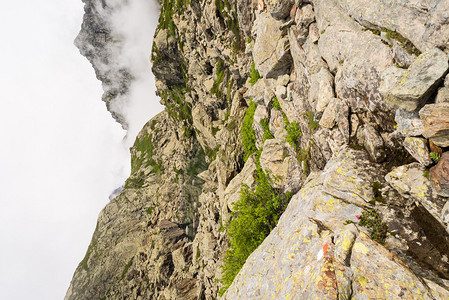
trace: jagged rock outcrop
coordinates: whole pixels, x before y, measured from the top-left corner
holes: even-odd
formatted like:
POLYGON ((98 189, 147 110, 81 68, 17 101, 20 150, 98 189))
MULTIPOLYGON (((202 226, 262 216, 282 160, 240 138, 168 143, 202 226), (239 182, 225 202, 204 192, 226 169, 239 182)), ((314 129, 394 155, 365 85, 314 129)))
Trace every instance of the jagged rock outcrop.
POLYGON ((449 67, 447 54, 438 49, 432 49, 431 51, 421 54, 402 75, 390 90, 386 96, 386 99, 393 107, 406 110, 413 111, 422 106, 422 104, 426 102, 446 73, 449 67))
MULTIPOLYGON (((448 15, 449 1, 408 1, 403 2, 332 0, 294 1, 249 0, 185 1, 163 0, 151 55, 158 94, 166 110, 145 125, 132 148, 132 172, 122 192, 104 208, 85 258, 76 271, 65 299, 214 299, 220 297, 219 289, 224 287, 226 251, 233 249, 229 223, 238 217, 242 194, 257 192, 261 183, 270 184, 271 195, 294 195, 274 229, 248 258, 222 298, 227 299, 373 299, 449 299, 449 223, 447 155, 449 149, 447 108, 449 34, 448 15)), ((106 86, 126 86, 133 76, 114 77, 114 67, 101 68, 99 62, 112 67, 115 51, 110 51, 108 39, 93 45, 96 29, 109 30, 101 10, 121 8, 92 0, 86 2, 86 14, 82 32, 77 40, 106 86), (119 81, 112 84, 108 76, 119 81)))
POLYGON ((80 31, 74 42, 81 54, 87 58, 94 68, 97 78, 101 81, 104 92, 102 98, 113 117, 119 123, 126 129, 128 125, 123 113, 113 105, 114 101, 128 92, 129 86, 134 76, 131 72, 129 67, 123 64, 121 54, 122 41, 116 31, 111 18, 112 12, 120 10, 123 3, 110 1, 83 0, 85 13, 83 19, 80 31))

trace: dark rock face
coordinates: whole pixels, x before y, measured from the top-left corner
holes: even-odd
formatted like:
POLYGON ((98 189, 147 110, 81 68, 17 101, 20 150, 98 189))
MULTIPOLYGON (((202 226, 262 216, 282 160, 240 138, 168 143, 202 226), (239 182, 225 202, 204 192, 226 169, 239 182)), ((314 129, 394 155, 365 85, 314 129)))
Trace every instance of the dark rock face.
POLYGON ((167 86, 174 86, 183 84, 184 82, 182 71, 182 58, 179 52, 177 42, 173 36, 169 36, 168 30, 160 30, 158 34, 155 36, 153 49, 156 54, 152 61, 153 65, 152 70, 156 78, 164 81, 167 86))
POLYGON ((449 151, 442 154, 438 164, 430 169, 430 179, 433 187, 438 194, 445 197, 449 197, 449 151))
POLYGON ((119 57, 121 42, 117 35, 112 28, 110 16, 113 11, 119 9, 118 7, 109 7, 106 0, 84 0, 85 5, 84 8, 85 13, 83 19, 80 31, 74 42, 81 54, 87 58, 92 65, 95 71, 98 80, 102 82, 104 93, 102 99, 106 104, 114 119, 126 129, 127 125, 125 118, 120 111, 114 110, 112 103, 116 98, 127 93, 128 89, 133 77, 128 68, 119 62, 119 57))
POLYGON ((270 10, 272 17, 278 20, 280 20, 286 18, 290 13, 291 9, 294 4, 294 0, 270 0, 272 1, 268 1, 270 10))

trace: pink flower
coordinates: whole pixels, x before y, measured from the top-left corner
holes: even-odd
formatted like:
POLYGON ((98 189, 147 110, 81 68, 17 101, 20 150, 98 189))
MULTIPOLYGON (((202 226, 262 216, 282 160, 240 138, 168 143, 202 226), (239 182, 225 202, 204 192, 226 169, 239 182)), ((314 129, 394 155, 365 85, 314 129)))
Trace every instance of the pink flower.
POLYGON ((359 221, 360 218, 360 215, 356 215, 356 217, 359 221))

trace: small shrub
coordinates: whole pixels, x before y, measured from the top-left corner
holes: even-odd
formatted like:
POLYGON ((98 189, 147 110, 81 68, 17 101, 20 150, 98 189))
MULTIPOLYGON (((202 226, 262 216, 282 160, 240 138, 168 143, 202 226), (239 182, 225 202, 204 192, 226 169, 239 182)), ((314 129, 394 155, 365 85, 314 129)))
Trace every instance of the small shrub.
POLYGON ((265 119, 261 119, 260 122, 259 122, 262 127, 263 131, 263 142, 268 139, 273 139, 274 137, 269 128, 269 122, 265 119))
POLYGON ((430 158, 435 162, 437 162, 441 159, 441 155, 439 153, 435 152, 431 152, 430 154, 430 158))
POLYGON ((370 31, 374 34, 380 36, 381 32, 379 30, 368 28, 362 28, 362 31, 370 31))
POLYGON ((423 172, 423 176, 427 178, 428 176, 429 178, 429 174, 430 174, 428 170, 427 170, 423 172))
POLYGON ((368 211, 363 211, 360 217, 359 225, 364 226, 369 230, 370 235, 371 239, 383 245, 386 239, 388 226, 382 222, 381 218, 375 209, 372 209, 368 211))
POLYGON ((249 81, 252 86, 258 81, 261 77, 259 73, 255 67, 255 64, 253 60, 250 70, 250 81, 249 81))
POLYGON ((348 147, 354 150, 355 150, 359 151, 364 149, 362 146, 354 143, 352 143, 348 145, 348 147))
POLYGON ((251 154, 257 151, 256 142, 256 137, 252 125, 254 121, 254 114, 257 107, 257 104, 251 101, 249 106, 247 110, 242 124, 241 131, 242 142, 244 149, 244 161, 246 161, 251 154))
POLYGON ((206 149, 204 149, 205 155, 206 156, 208 157, 210 162, 214 161, 216 158, 219 149, 218 145, 215 149, 210 148, 206 146, 206 149))
POLYGON ((287 132, 287 136, 286 139, 289 144, 296 150, 297 150, 299 146, 298 145, 299 139, 302 134, 301 130, 300 130, 298 122, 295 121, 290 123, 287 119, 287 123, 285 128, 287 132))
POLYGON ((292 196, 291 193, 283 193, 278 189, 273 188, 271 179, 259 166, 256 175, 256 186, 255 190, 251 190, 247 185, 243 185, 240 194, 240 198, 235 204, 231 220, 228 226, 228 234, 230 241, 230 246, 224 255, 223 276, 222 281, 223 287, 220 291, 220 296, 224 293, 230 285, 242 267, 248 257, 263 241, 277 224, 278 220, 288 204, 292 196))
POLYGON ((272 108, 278 111, 282 111, 282 109, 278 100, 277 97, 274 97, 272 100, 272 108))
POLYGON ((201 255, 201 251, 200 250, 199 245, 197 246, 196 261, 198 261, 201 255))
POLYGON ((184 127, 184 129, 183 136, 187 138, 189 138, 193 136, 194 132, 194 130, 190 128, 186 127, 184 127))

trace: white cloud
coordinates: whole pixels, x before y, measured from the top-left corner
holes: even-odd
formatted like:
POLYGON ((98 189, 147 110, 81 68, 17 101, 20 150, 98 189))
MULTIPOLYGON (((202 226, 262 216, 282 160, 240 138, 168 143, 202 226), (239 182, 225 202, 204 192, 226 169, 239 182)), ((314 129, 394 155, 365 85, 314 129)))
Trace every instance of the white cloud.
MULTIPOLYGON (((101 85, 95 78, 94 72, 87 60, 80 55, 72 43, 81 25, 83 9, 81 0, 71 1, 49 0, 40 1, 27 0, 18 2, 11 1, 2 5, 0 13, 0 32, 3 40, 0 61, 1 102, 0 119, 0 242, 0 294, 2 299, 62 299, 77 265, 84 255, 94 229, 98 213, 107 202, 109 193, 122 183, 128 174, 130 161, 127 147, 132 137, 125 146, 122 141, 125 133, 118 124, 114 122, 101 99, 101 85)), ((133 89, 127 116, 140 120, 131 126, 134 136, 152 113, 160 108, 151 105, 158 101, 154 96, 154 89, 149 95, 147 85, 154 86, 147 70, 149 51, 130 48, 129 52, 136 54, 140 51, 144 57, 147 65, 136 63, 143 68, 133 89)), ((130 15, 145 10, 141 7, 131 10, 130 15)), ((129 41, 130 45, 140 39, 136 34, 129 41)), ((127 31, 139 28, 137 20, 127 31)), ((154 13, 155 6, 146 7, 154 13)), ((145 14, 139 14, 139 18, 145 19, 145 14)), ((145 28, 155 25, 144 23, 145 28)))
MULTIPOLYGON (((130 91, 122 101, 117 101, 116 105, 121 106, 117 109, 122 112, 129 123, 127 144, 132 145, 136 135, 147 121, 158 112, 162 110, 162 106, 158 102, 155 95, 155 87, 154 78, 151 72, 151 68, 150 57, 153 35, 157 25, 159 6, 156 1, 140 0, 131 0, 120 9, 115 11, 109 16, 115 33, 121 40, 121 52, 118 56, 120 65, 126 66, 136 79, 130 86, 130 91)), ((122 5, 120 1, 117 5, 122 5)), ((115 0, 109 2, 115 3, 115 0)))

